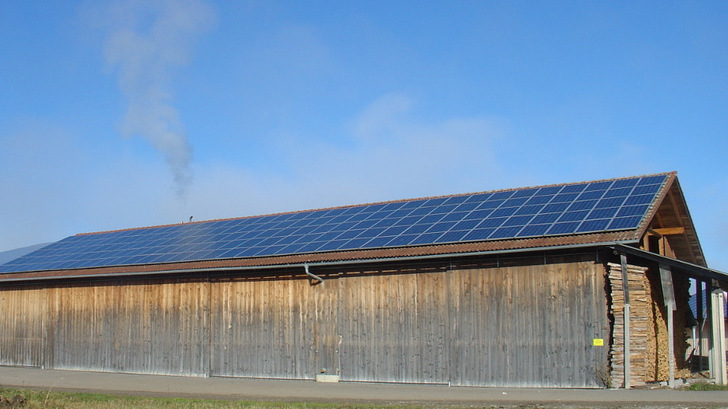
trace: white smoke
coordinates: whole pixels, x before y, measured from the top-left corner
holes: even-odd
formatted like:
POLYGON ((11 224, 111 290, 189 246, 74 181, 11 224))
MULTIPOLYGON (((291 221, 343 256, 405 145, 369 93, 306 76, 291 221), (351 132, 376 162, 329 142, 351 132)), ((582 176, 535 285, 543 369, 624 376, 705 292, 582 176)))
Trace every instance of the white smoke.
POLYGON ((192 158, 192 148, 177 110, 173 105, 171 78, 173 69, 187 63, 192 46, 196 37, 211 27, 214 20, 214 14, 211 8, 199 0, 128 0, 111 4, 108 10, 111 30, 107 38, 104 49, 107 62, 118 71, 120 89, 129 101, 121 131, 127 136, 139 136, 148 140, 163 155, 172 172, 177 193, 183 199, 192 180, 191 164, 192 158))

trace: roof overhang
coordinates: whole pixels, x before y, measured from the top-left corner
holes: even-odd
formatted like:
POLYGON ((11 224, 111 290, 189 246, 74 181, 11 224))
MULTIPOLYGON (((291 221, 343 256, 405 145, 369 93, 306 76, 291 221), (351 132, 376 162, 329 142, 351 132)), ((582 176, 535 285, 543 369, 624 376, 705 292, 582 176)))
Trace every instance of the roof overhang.
POLYGON ((639 249, 631 246, 620 243, 616 243, 608 247, 619 253, 635 256, 642 259, 669 266, 671 269, 687 273, 687 274, 696 278, 709 279, 717 280, 724 284, 728 284, 728 273, 695 264, 639 249))

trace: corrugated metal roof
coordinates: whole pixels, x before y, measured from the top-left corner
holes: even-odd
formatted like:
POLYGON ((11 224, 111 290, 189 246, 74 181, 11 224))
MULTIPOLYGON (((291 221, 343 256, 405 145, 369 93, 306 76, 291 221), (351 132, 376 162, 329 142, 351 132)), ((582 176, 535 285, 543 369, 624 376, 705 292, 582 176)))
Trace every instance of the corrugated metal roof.
POLYGON ((296 263, 483 252, 500 250, 567 246, 576 244, 638 241, 676 177, 675 172, 633 177, 424 198, 240 218, 121 230, 72 236, 1 266, 2 278, 40 277, 161 271, 292 264, 296 263))

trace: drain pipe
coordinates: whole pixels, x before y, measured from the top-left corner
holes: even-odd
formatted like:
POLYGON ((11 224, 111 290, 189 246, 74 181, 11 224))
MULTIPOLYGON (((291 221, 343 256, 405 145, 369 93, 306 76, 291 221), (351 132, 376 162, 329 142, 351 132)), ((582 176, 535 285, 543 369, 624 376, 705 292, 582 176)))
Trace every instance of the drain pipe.
POLYGON ((311 284, 313 285, 322 284, 324 283, 324 279, 310 272, 308 263, 304 263, 304 267, 306 275, 313 279, 317 281, 317 282, 311 284))

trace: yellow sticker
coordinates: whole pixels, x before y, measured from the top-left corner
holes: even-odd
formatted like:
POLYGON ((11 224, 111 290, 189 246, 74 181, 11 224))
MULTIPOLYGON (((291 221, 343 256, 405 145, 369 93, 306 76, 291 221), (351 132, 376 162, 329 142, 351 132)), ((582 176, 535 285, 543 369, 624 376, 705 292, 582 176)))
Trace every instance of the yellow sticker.
POLYGON ((594 340, 593 338, 593 346, 604 346, 604 340, 599 338, 595 338, 594 340))

